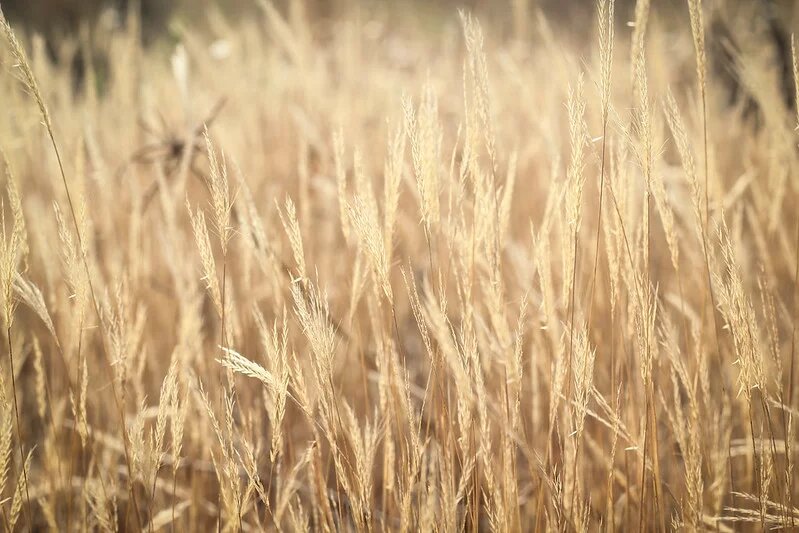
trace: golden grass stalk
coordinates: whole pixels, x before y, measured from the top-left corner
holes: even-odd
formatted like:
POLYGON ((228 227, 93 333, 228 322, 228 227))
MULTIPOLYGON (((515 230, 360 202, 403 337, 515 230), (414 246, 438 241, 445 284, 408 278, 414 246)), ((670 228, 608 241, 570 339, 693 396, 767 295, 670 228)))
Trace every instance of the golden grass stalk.
MULTIPOLYGON (((12 54, 22 75, 22 81, 36 103, 58 162, 59 169, 77 236, 82 261, 97 317, 102 326, 102 317, 99 305, 92 282, 86 254, 77 217, 57 143, 56 142, 50 115, 39 88, 23 48, 18 41, 4 14, 0 10, 0 26, 10 46, 12 54)), ((124 408, 120 403, 114 380, 112 380, 111 385, 122 428, 126 460, 129 472, 132 472, 124 408)), ((138 505, 135 493, 131 484, 130 489, 131 499, 133 503, 137 524, 141 527, 138 505)), ((101 335, 104 343, 105 338, 101 335)), ((28 485, 25 483, 26 491, 28 485)))
POLYGON ((599 260, 600 236, 603 218, 603 205, 605 182, 606 148, 607 142, 609 110, 610 105, 615 25, 614 25, 615 0, 599 0, 597 4, 597 14, 599 33, 600 70, 600 100, 602 119, 602 140, 600 162, 599 191, 599 197, 598 201, 594 258, 590 289, 588 328, 590 334, 593 316, 594 298, 598 264, 599 260))

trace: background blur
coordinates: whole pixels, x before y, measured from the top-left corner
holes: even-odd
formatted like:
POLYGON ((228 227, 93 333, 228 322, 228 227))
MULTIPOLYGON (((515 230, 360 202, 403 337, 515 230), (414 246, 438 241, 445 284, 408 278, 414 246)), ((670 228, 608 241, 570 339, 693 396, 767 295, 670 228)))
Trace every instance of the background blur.
MULTIPOLYGON (((258 0, 1 0, 0 4, 7 17, 24 31, 43 35, 52 49, 54 40, 112 29, 125 24, 131 11, 140 11, 142 23, 141 34, 146 45, 177 38, 181 23, 196 28, 206 25, 210 15, 221 16, 233 24, 238 19, 258 16, 258 0)), ((587 36, 586 24, 593 23, 594 2, 589 0, 285 0, 269 0, 283 11, 290 10, 292 4, 301 4, 306 16, 318 25, 343 12, 350 12, 354 9, 370 12, 413 14, 430 29, 452 18, 452 13, 459 7, 474 11, 508 37, 520 37, 543 16, 554 25, 556 31, 574 39, 587 36)), ((794 0, 704 0, 707 11, 721 13, 729 19, 741 18, 777 21, 789 34, 798 27, 794 0)), ((685 0, 667 0, 653 3, 652 10, 657 12, 659 21, 671 19, 687 22, 687 9, 685 0)), ((622 21, 633 21, 635 0, 616 0, 616 11, 622 21)))
MULTIPOLYGON (((206 38, 229 38, 229 31, 237 32, 243 23, 263 20, 263 28, 268 27, 258 3, 271 3, 291 19, 308 25, 316 42, 329 41, 336 30, 335 20, 354 19, 366 24, 376 22, 386 36, 398 28, 413 31, 416 39, 436 36, 453 29, 458 7, 475 12, 495 41, 515 42, 524 47, 535 46, 536 41, 555 34, 559 43, 567 43, 582 56, 590 55, 595 1, 589 0, 0 0, 3 11, 29 46, 37 39, 53 62, 71 65, 74 91, 79 92, 83 88, 87 60, 91 60, 100 91, 109 68, 108 54, 111 37, 133 21, 141 21, 140 28, 133 28, 145 46, 167 58, 189 34, 202 34, 206 38)), ((732 100, 738 97, 737 67, 733 58, 747 56, 746 49, 756 43, 764 44, 782 72, 784 95, 790 93, 790 36, 799 29, 796 2, 792 0, 704 0, 710 63, 715 72, 727 84, 732 100)), ((689 27, 688 11, 685 0, 666 0, 652 3, 653 19, 668 35, 689 27)), ((635 0, 616 0, 617 31, 630 32, 634 17, 635 0)))

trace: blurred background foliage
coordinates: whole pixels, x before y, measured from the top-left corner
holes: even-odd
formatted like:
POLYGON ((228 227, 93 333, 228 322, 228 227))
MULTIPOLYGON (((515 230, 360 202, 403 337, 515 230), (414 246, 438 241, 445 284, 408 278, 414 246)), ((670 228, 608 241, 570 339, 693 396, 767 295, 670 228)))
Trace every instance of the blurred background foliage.
MULTIPOLYGON (((179 38, 177 29, 181 24, 196 28, 207 27, 209 14, 220 15, 232 24, 238 19, 257 17, 259 0, 0 0, 0 5, 9 19, 26 32, 41 34, 52 46, 56 40, 78 36, 83 32, 91 34, 124 25, 133 11, 140 15, 142 38, 146 45, 179 38)), ((476 12, 482 20, 488 20, 495 29, 509 37, 524 37, 542 16, 553 24, 557 31, 575 39, 586 34, 586 24, 593 24, 594 4, 593 0, 269 0, 283 12, 291 10, 293 4, 301 4, 305 16, 319 27, 338 14, 356 9, 371 14, 378 12, 384 15, 414 17, 417 24, 434 29, 451 18, 456 8, 463 8, 476 12)), ((797 29, 795 0, 704 0, 707 11, 724 12, 729 19, 754 12, 756 17, 776 20, 788 30, 797 29)), ((658 12, 658 20, 687 20, 686 0, 666 0, 653 3, 652 10, 658 12)), ((632 21, 636 0, 617 0, 616 9, 621 21, 632 21)))
MULTIPOLYGON (((187 34, 201 33, 213 39, 230 39, 241 24, 264 17, 258 3, 269 2, 291 18, 301 17, 313 31, 313 38, 325 42, 336 29, 335 21, 346 17, 379 26, 384 36, 399 28, 416 32, 414 39, 456 29, 456 9, 461 8, 475 12, 493 39, 517 42, 527 46, 550 33, 558 36, 558 42, 568 42, 587 55, 590 49, 594 11, 594 0, 0 0, 3 11, 29 46, 38 39, 53 62, 72 63, 75 90, 81 90, 87 60, 91 61, 100 86, 107 68, 109 36, 133 23, 145 47, 161 47, 167 58, 187 34)), ((798 29, 799 2, 792 0, 704 0, 711 58, 720 57, 728 63, 755 35, 766 36, 776 51, 775 58, 788 73, 790 59, 790 35, 798 29)), ((663 0, 652 4, 653 20, 674 32, 689 25, 686 0, 663 0)), ((635 0, 616 0, 618 30, 630 32, 634 16, 635 0)))
MULTIPOLYGON (((258 16, 257 0, 2 0, 0 4, 8 17, 26 30, 38 33, 50 40, 77 35, 82 31, 93 31, 104 26, 124 24, 132 11, 141 13, 143 40, 151 44, 163 38, 175 37, 172 25, 175 21, 204 25, 210 12, 218 12, 231 20, 239 18, 258 16)), ((309 20, 322 23, 341 12, 349 12, 354 8, 369 12, 393 13, 398 16, 413 16, 428 27, 440 24, 459 7, 477 12, 482 19, 488 19, 510 35, 525 29, 541 14, 558 25, 558 30, 578 35, 584 32, 584 24, 592 22, 593 4, 592 0, 306 0, 302 2, 309 20)), ((674 11, 678 8, 685 10, 684 0, 670 0, 654 4, 654 9, 674 11)), ((631 21, 635 0, 617 0, 617 10, 631 21)), ((280 10, 288 10, 295 0, 272 0, 280 10)), ((775 0, 746 0, 742 3, 776 3, 775 0)), ((728 0, 724 4, 734 3, 728 0)))
MULTIPOLYGON (((209 12, 220 13, 232 21, 237 18, 257 16, 259 0, 1 0, 0 4, 7 17, 29 31, 40 33, 49 40, 77 35, 82 31, 93 31, 99 27, 124 24, 133 10, 141 15, 143 41, 150 44, 162 38, 175 37, 172 25, 175 21, 203 25, 209 12)), ((289 10, 292 3, 302 3, 306 14, 310 20, 321 23, 340 12, 358 9, 415 16, 429 24, 438 24, 457 8, 465 8, 476 12, 483 18, 488 19, 510 35, 523 31, 541 15, 557 25, 558 30, 578 36, 585 33, 585 24, 593 22, 594 2, 590 0, 303 0, 271 0, 280 10, 289 10)), ((794 0, 704 0, 709 9, 737 14, 743 11, 754 10, 762 16, 776 19, 793 29, 796 21, 794 0)), ((653 3, 652 9, 672 16, 687 17, 686 1, 682 0, 667 0, 653 3)), ((617 13, 621 13, 625 20, 632 20, 635 0, 617 0, 617 13)))

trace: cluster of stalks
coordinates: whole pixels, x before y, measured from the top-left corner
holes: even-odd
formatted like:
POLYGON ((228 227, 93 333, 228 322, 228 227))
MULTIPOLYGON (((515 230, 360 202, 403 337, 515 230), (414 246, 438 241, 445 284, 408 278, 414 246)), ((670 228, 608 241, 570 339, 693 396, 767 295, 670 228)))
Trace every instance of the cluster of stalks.
POLYGON ((795 373, 799 268, 799 166, 795 131, 799 124, 799 71, 793 47, 794 102, 777 97, 781 71, 768 56, 774 45, 740 16, 735 73, 758 120, 724 97, 709 54, 715 11, 690 0, 676 14, 651 10, 647 0, 623 14, 614 0, 597 0, 592 44, 565 42, 540 10, 521 0, 512 0, 514 36, 502 39, 499 27, 465 11, 442 15, 405 5, 344 5, 320 22, 303 0, 288 0, 286 8, 260 0, 259 17, 233 24, 214 11, 203 33, 177 26, 180 43, 166 60, 162 48, 142 49, 135 9, 125 31, 107 31, 108 72, 95 73, 88 42, 73 47, 86 56, 86 86, 75 95, 69 61, 51 61, 37 37, 21 40, 3 17, 0 130, 3 192, 0 244, 0 303, 4 337, 0 376, 0 517, 4 530, 350 531, 731 530, 797 527, 799 509, 794 505, 795 373))

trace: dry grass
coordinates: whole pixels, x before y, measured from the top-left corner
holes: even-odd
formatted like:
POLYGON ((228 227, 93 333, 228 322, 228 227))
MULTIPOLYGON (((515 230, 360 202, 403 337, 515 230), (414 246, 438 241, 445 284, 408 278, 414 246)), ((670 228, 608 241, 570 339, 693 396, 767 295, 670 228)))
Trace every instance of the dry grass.
POLYGON ((761 31, 738 34, 741 85, 758 107, 757 121, 726 97, 709 58, 712 12, 698 0, 688 0, 676 21, 639 0, 635 11, 621 14, 613 0, 597 0, 593 43, 582 56, 524 1, 513 1, 515 37, 505 39, 471 13, 453 13, 434 33, 417 28, 421 15, 377 5, 342 7, 321 23, 296 0, 286 12, 263 0, 260 20, 231 22, 211 13, 211 36, 180 28, 182 42, 167 59, 159 49, 142 50, 134 33, 116 32, 105 38, 111 68, 105 89, 72 94, 70 70, 48 61, 38 40, 27 53, 3 22, 0 133, 3 176, 0 294, 3 336, 0 381, 0 517, 4 530, 469 530, 735 530, 799 526, 799 502, 795 502, 797 278, 799 274, 799 166, 794 132, 799 120, 779 94, 780 73, 761 31))

